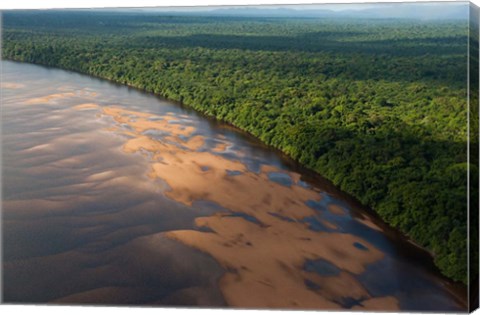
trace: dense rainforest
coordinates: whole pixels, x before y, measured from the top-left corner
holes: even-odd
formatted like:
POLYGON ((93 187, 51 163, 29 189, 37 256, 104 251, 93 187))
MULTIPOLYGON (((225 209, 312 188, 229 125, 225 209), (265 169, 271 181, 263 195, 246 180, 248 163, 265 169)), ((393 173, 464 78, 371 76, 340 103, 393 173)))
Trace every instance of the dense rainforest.
MULTIPOLYGON (((467 160, 467 93, 468 19, 445 21, 339 19, 182 16, 165 13, 87 11, 12 11, 3 13, 3 58, 64 68, 126 84, 181 102, 205 114, 239 127, 315 171, 374 210, 387 222, 433 253, 435 263, 447 277, 467 283, 467 172, 470 167, 471 182, 478 181, 478 158, 467 160)), ((471 199, 478 200, 478 192, 472 191, 471 199)))

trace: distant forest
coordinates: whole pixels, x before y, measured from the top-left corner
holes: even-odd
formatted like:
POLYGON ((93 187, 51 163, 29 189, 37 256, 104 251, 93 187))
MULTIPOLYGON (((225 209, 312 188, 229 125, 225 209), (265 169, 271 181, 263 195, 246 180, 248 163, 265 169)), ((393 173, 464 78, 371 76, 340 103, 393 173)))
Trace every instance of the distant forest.
MULTIPOLYGON (((92 11, 12 11, 3 13, 3 58, 63 68, 130 85, 183 103, 205 114, 239 127, 318 173, 377 212, 383 219, 432 252, 436 264, 445 275, 467 284, 467 171, 470 166, 471 182, 478 182, 478 155, 467 163, 467 86, 468 20, 443 21, 287 18, 182 16, 92 11)), ((471 200, 478 200, 478 191, 472 190, 471 200)))

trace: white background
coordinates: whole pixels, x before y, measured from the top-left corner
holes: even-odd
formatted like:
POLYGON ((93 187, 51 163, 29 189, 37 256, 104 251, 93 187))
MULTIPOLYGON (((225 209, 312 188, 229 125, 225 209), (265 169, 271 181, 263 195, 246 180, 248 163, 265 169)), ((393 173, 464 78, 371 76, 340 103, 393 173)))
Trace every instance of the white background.
MULTIPOLYGON (((400 1, 372 1, 366 0, 362 1, 356 0, 254 0, 200 0, 196 1, 188 0, 82 0, 69 1, 53 0, 0 0, 0 10, 9 9, 63 8, 87 8, 110 7, 134 7, 157 6, 187 6, 210 5, 248 5, 271 4, 307 4, 336 3, 395 2, 400 1)), ((100 315, 113 313, 116 315, 131 315, 135 314, 146 315, 154 314, 179 315, 288 315, 330 314, 326 312, 272 311, 261 311, 196 309, 185 309, 138 307, 99 307, 31 306, 8 306, 2 305, 0 308, 0 314, 4 315, 9 314, 27 314, 54 315, 58 314, 75 315, 100 315)), ((346 312, 340 314, 356 315, 360 313, 346 312)), ((480 0, 471 0, 478 6, 480 6, 480 0)), ((388 313, 363 313, 366 314, 390 314, 388 313)), ((415 1, 407 0, 403 2, 419 2, 415 1)))

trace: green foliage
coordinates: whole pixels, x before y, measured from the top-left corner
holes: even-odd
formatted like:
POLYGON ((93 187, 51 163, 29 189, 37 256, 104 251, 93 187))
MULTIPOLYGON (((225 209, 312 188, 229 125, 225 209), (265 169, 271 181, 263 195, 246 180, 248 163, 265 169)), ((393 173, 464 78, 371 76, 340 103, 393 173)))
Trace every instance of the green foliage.
POLYGON ((444 274, 456 280, 467 282, 467 128, 466 121, 467 21, 434 22, 414 21, 238 18, 165 16, 150 14, 38 11, 4 13, 3 56, 10 59, 59 67, 108 79, 162 95, 241 128, 321 174, 343 190, 377 211, 381 217, 435 254, 435 262, 444 274))

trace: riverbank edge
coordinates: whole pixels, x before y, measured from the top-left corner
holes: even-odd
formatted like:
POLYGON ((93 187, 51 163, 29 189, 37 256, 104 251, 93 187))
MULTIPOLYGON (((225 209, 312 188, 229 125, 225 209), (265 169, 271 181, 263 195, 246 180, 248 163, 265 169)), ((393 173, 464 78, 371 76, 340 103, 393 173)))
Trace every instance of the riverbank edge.
MULTIPOLYGON (((435 262, 435 253, 428 248, 421 245, 414 239, 409 236, 405 231, 393 226, 370 205, 361 203, 358 197, 351 193, 334 184, 331 179, 323 175, 316 170, 296 160, 291 156, 280 148, 274 146, 263 141, 258 137, 239 126, 225 120, 219 119, 212 115, 209 115, 200 108, 195 107, 181 101, 169 98, 146 89, 141 88, 133 84, 125 83, 108 78, 92 74, 87 71, 83 71, 76 69, 65 68, 59 65, 36 62, 25 61, 7 56, 2 56, 2 60, 36 65, 68 71, 107 81, 114 84, 131 88, 141 92, 150 94, 193 111, 210 120, 228 125, 238 131, 255 139, 268 148, 278 153, 283 157, 288 159, 304 169, 329 182, 329 184, 346 195, 350 198, 371 216, 372 215, 384 225, 389 227, 392 231, 399 232, 396 236, 400 237, 407 242, 428 254, 432 258, 432 262, 439 273, 461 291, 466 293, 467 284, 453 279, 447 276, 438 266, 435 262)), ((464 293, 451 292, 456 296, 463 301, 464 293)))

